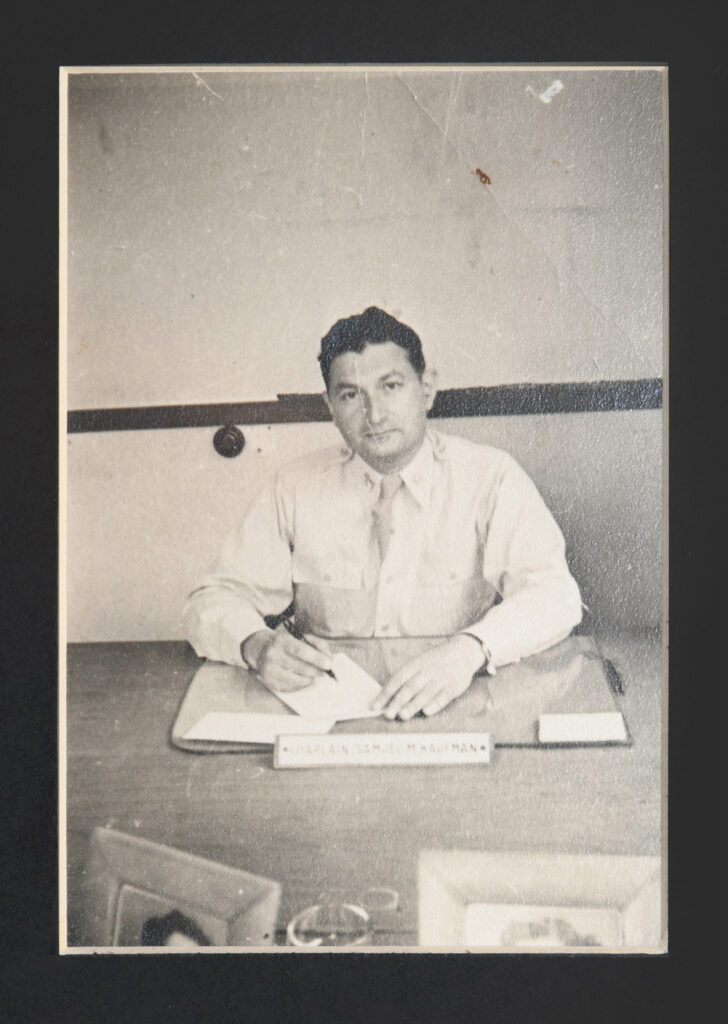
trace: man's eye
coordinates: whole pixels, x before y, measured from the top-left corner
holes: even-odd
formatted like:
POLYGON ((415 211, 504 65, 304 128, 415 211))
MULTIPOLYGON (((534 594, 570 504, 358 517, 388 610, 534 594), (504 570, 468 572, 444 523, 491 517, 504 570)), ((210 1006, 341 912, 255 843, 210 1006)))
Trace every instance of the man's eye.
POLYGON ((340 400, 344 402, 351 400, 355 397, 355 392, 351 391, 353 392, 348 392, 340 393, 340 400))
POLYGON ((385 383, 385 387, 389 390, 393 390, 397 389, 401 387, 401 383, 397 381, 390 381, 385 383))

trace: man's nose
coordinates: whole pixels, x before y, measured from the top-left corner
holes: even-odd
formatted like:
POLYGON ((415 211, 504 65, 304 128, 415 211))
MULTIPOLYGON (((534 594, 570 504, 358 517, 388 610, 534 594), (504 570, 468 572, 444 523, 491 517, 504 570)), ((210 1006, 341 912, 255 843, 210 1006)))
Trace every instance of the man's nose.
POLYGON ((386 410, 384 401, 376 394, 365 396, 365 408, 369 421, 374 424, 382 423, 386 415, 386 410))

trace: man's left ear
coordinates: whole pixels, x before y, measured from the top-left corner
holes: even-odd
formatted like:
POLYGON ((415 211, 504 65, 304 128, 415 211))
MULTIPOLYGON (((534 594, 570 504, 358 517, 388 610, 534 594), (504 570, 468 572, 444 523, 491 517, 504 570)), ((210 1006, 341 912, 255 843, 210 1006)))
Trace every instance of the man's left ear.
POLYGON ((437 393, 438 383, 438 375, 436 370, 427 368, 423 372, 421 380, 426 400, 426 405, 428 412, 432 407, 437 393))

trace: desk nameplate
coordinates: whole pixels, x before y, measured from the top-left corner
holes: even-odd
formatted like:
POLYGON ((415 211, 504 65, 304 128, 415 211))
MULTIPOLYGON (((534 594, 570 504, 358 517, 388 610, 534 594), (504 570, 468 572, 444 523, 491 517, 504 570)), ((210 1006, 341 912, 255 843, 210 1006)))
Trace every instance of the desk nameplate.
POLYGON ((395 735, 391 733, 341 733, 323 736, 314 734, 278 735, 274 751, 274 768, 294 768, 344 766, 388 766, 486 764, 490 762, 491 743, 489 734, 484 732, 441 732, 395 735))

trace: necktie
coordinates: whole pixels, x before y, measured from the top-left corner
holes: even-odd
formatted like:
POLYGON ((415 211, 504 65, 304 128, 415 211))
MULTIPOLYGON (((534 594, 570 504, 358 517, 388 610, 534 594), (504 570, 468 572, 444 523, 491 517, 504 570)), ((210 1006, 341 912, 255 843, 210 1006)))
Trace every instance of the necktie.
POLYGON ((374 530, 378 545, 381 559, 383 562, 392 536, 392 503, 395 495, 404 482, 399 473, 382 476, 380 494, 373 510, 374 524, 374 530))

